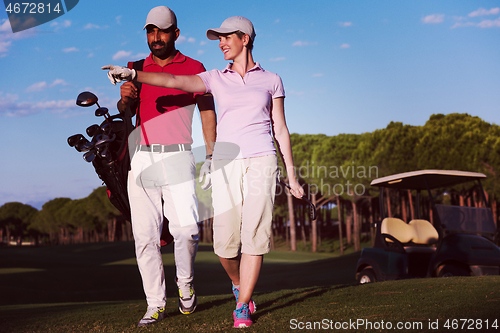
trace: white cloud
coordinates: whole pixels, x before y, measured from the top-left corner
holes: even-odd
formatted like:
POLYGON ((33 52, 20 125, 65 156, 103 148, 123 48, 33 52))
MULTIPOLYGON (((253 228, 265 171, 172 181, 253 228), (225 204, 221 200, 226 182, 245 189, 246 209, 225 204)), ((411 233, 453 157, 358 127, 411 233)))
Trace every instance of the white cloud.
POLYGON ((11 41, 7 41, 7 42, 0 41, 0 54, 5 53, 9 50, 8 49, 11 45, 12 44, 11 41))
POLYGON ((489 10, 487 10, 483 8, 479 8, 479 9, 468 14, 469 17, 475 17, 489 15, 496 15, 500 13, 500 7, 496 7, 489 10))
POLYGON ((66 86, 67 84, 65 80, 61 79, 57 79, 55 80, 51 84, 47 84, 47 82, 45 81, 38 82, 33 84, 26 89, 26 92, 36 92, 44 90, 48 88, 53 87, 57 85, 61 85, 66 86))
POLYGON ((78 52, 79 50, 78 48, 74 47, 71 47, 63 49, 64 54, 65 53, 74 52, 78 52))
POLYGON ((68 111, 74 108, 74 100, 63 100, 39 102, 18 102, 19 97, 18 95, 10 94, 5 94, 2 92, 0 92, 0 115, 4 114, 5 116, 12 117, 20 117, 32 115, 40 112, 45 110, 50 111, 53 113, 59 113, 63 112, 68 111))
POLYGON ((97 25, 90 23, 89 23, 83 27, 85 28, 83 29, 100 29, 101 27, 97 25))
POLYGON ((272 62, 283 61, 287 59, 284 57, 275 57, 277 58, 272 58, 268 60, 272 62))
POLYGON ((121 22, 122 16, 117 16, 115 19, 117 23, 117 24, 121 25, 121 22))
POLYGON ((0 21, 1 22, 0 27, 0 32, 8 32, 13 30, 11 30, 10 21, 7 19, 3 19, 5 20, 0 21))
POLYGON ((350 44, 345 43, 341 45, 340 44, 340 48, 344 49, 352 47, 350 45, 350 44))
POLYGON ((462 27, 472 27, 487 28, 491 28, 500 27, 500 17, 496 19, 492 20, 487 19, 483 19, 480 21, 472 21, 468 18, 474 18, 483 16, 487 15, 496 14, 500 13, 500 7, 494 8, 487 10, 480 8, 480 9, 469 14, 468 17, 456 17, 454 18, 457 22, 451 27, 452 29, 462 27))
POLYGON ((435 24, 442 23, 444 20, 445 15, 443 14, 431 14, 433 15, 424 16, 426 17, 422 18, 422 22, 425 24, 435 24))
POLYGON ((150 55, 146 53, 138 53, 135 55, 133 55, 131 51, 127 51, 121 50, 119 51, 113 55, 112 60, 113 60, 129 59, 127 60, 141 59, 145 58, 150 55))
POLYGON ((322 73, 315 73, 317 74, 313 74, 312 77, 321 77, 325 75, 322 73))
POLYGON ((304 46, 317 45, 317 42, 300 41, 297 41, 293 43, 292 46, 297 46, 301 47, 304 46))
POLYGON ((129 58, 132 53, 133 52, 127 51, 125 51, 121 50, 114 54, 112 58, 114 60, 118 60, 126 58, 129 58))
POLYGON ((195 38, 191 37, 189 37, 188 40, 189 43, 195 43, 196 42, 195 38))
POLYGON ((61 28, 67 28, 71 26, 72 22, 69 20, 65 20, 61 22, 55 21, 50 24, 50 26, 55 28, 55 31, 59 30, 61 28))
POLYGON ((352 26, 352 22, 339 22, 338 24, 342 27, 348 27, 352 26))
POLYGON ((462 23, 458 22, 454 24, 451 28, 452 29, 460 27, 475 26, 475 23, 469 22, 462 23))
POLYGON ((61 85, 66 86, 67 84, 65 80, 61 79, 56 79, 50 86, 52 87, 57 85, 61 85))
POLYGON ((0 56, 5 56, 9 49, 12 45, 12 41, 28 38, 37 35, 37 28, 30 29, 15 33, 12 33, 10 22, 8 19, 4 19, 0 21, 0 56))
POLYGON ((41 91, 47 88, 48 86, 48 84, 44 81, 40 82, 38 82, 33 84, 26 89, 27 92, 34 92, 41 91))
POLYGON ((497 20, 484 20, 477 24, 477 26, 481 28, 485 28, 500 27, 500 18, 495 19, 497 20))

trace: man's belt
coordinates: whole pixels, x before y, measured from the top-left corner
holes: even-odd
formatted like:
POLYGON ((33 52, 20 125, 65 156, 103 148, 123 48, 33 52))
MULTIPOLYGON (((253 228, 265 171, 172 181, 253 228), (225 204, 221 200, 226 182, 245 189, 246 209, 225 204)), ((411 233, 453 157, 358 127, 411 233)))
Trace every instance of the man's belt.
POLYGON ((150 152, 157 153, 177 152, 180 151, 190 151, 191 149, 191 144, 178 144, 166 145, 156 144, 152 144, 150 145, 139 145, 137 150, 150 152))

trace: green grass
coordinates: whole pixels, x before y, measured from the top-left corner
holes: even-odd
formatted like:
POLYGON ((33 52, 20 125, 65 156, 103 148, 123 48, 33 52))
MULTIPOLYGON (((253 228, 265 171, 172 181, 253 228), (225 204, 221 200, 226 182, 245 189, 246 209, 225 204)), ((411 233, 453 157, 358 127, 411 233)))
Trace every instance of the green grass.
MULTIPOLYGON (((209 245, 200 246, 195 266, 195 286, 199 299, 197 311, 187 316, 180 314, 177 307, 172 250, 171 245, 165 249, 164 259, 167 282, 167 319, 147 328, 138 329, 136 325, 146 308, 140 277, 135 263, 133 243, 101 243, 92 244, 36 248, 0 248, 0 332, 217 332, 231 329, 234 300, 230 290, 230 282, 209 245)), ((389 331, 376 326, 382 323, 395 325, 399 322, 415 325, 413 330, 398 330, 418 332, 443 332, 458 331, 444 328, 446 321, 456 319, 455 325, 471 324, 460 319, 488 320, 489 327, 497 318, 500 332, 500 277, 468 277, 421 279, 383 282, 366 285, 355 285, 354 272, 359 253, 354 253, 340 257, 335 254, 280 251, 274 251, 267 255, 254 298, 259 306, 254 318, 255 324, 246 332, 272 332, 301 331, 298 325, 332 325, 331 331, 341 331, 333 325, 354 324, 357 320, 366 320, 374 329, 369 331, 389 331), (437 321, 439 330, 430 329, 429 324, 437 321)), ((351 326, 350 332, 366 331, 367 326, 360 326, 355 329, 351 326)))

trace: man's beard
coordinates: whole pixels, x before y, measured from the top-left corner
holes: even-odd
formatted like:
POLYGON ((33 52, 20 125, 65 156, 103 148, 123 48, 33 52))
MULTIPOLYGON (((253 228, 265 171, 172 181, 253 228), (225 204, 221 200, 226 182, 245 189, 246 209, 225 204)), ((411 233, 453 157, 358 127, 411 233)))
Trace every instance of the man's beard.
POLYGON ((168 47, 164 42, 160 41, 158 42, 154 42, 148 45, 153 55, 158 58, 163 60, 167 58, 172 54, 175 49, 172 47, 168 47), (159 49, 157 49, 153 47, 157 45, 163 46, 159 49))

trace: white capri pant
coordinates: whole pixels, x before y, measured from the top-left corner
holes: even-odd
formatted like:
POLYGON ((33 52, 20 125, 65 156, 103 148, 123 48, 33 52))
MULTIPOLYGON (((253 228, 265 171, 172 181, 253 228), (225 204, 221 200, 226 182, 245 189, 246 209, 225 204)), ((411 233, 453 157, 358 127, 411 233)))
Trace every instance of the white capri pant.
POLYGON ((212 195, 214 211, 214 252, 219 256, 225 258, 235 258, 241 253, 252 255, 261 255, 270 252, 270 242, 272 218, 276 187, 277 167, 277 155, 267 155, 265 156, 231 160, 213 160, 212 195))

